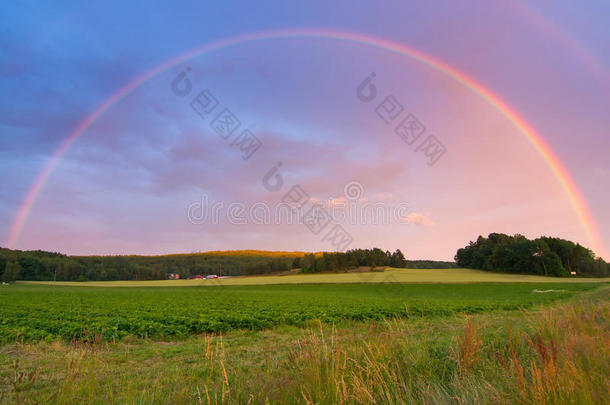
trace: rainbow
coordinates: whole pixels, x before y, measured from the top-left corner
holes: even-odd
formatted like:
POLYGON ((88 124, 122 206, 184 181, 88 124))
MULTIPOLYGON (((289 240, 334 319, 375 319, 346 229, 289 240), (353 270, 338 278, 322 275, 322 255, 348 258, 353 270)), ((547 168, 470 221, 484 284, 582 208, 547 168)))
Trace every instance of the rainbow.
POLYGON ((366 45, 411 58, 453 79, 480 96, 509 120, 527 139, 553 173, 571 204, 594 250, 601 255, 603 245, 591 213, 585 201, 568 172, 550 148, 536 131, 505 102, 471 77, 442 61, 413 48, 391 41, 355 33, 318 29, 300 29, 296 30, 281 30, 248 34, 229 38, 203 45, 166 61, 140 75, 118 90, 99 105, 79 123, 77 127, 65 138, 36 178, 21 205, 8 233, 5 243, 7 247, 12 248, 16 242, 32 207, 50 174, 63 155, 85 130, 110 108, 139 86, 172 67, 201 54, 240 44, 264 40, 299 38, 334 40, 366 45))

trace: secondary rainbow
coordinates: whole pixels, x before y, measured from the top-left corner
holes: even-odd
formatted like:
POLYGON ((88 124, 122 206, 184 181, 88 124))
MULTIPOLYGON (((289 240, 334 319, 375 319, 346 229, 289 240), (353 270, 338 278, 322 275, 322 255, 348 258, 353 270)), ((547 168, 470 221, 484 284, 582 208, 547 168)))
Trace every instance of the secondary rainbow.
POLYGON ((145 72, 122 87, 99 105, 88 115, 77 126, 62 142, 35 180, 22 203, 12 224, 5 242, 7 247, 12 248, 17 240, 36 199, 53 169, 67 150, 83 133, 86 129, 110 108, 137 87, 172 67, 203 53, 250 42, 265 40, 299 38, 324 39, 351 42, 371 46, 411 58, 454 79, 480 96, 507 118, 526 138, 543 159, 556 178, 572 206, 594 250, 601 255, 603 246, 591 213, 585 201, 568 172, 553 152, 536 131, 505 102, 471 77, 442 61, 413 48, 387 40, 355 33, 318 29, 300 29, 298 30, 282 30, 247 34, 205 44, 179 56, 170 59, 145 72))
POLYGON ((540 14, 533 6, 524 1, 515 1, 508 3, 501 3, 507 5, 513 11, 517 11, 520 17, 525 19, 543 33, 551 38, 563 47, 569 50, 572 54, 578 58, 581 62, 603 86, 610 87, 610 74, 606 68, 585 48, 566 32, 558 27, 540 14))

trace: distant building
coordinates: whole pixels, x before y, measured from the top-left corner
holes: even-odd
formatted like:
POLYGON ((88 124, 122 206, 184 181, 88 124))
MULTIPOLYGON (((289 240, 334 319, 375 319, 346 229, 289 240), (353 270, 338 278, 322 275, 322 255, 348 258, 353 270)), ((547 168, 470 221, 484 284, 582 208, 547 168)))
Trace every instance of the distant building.
POLYGON ((194 276, 190 276, 186 279, 190 280, 201 279, 205 278, 201 275, 192 275, 194 276))
POLYGON ((574 271, 570 271, 572 272, 570 273, 573 277, 574 276, 578 274, 574 271))
POLYGON ((208 275, 207 274, 206 279, 217 279, 219 278, 218 275, 208 275))

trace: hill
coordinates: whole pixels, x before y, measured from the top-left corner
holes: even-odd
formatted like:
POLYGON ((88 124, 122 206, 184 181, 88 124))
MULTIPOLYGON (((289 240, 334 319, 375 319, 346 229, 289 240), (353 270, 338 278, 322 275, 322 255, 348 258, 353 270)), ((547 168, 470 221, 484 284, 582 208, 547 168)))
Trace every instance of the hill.
POLYGON ((234 276, 264 274, 271 274, 302 267, 309 272, 334 271, 361 266, 385 266, 421 268, 441 268, 456 267, 453 262, 419 261, 407 262, 401 252, 399 262, 396 255, 398 251, 393 254, 377 249, 364 250, 360 249, 350 251, 346 253, 334 253, 322 252, 312 253, 293 251, 287 252, 279 251, 245 250, 215 251, 151 256, 130 255, 120 256, 69 256, 61 253, 41 251, 23 251, 0 248, 0 278, 4 281, 24 280, 37 281, 101 281, 124 280, 163 280, 168 278, 168 274, 178 274, 181 279, 191 276, 212 274, 226 276, 234 276), (340 266, 333 264, 335 258, 342 256, 350 258, 340 266), (309 268, 309 263, 315 267, 309 268))
POLYGON ((576 275, 590 277, 610 277, 610 265, 601 258, 596 258, 594 252, 576 243, 563 239, 543 236, 534 240, 530 240, 524 236, 518 234, 513 236, 499 233, 492 233, 486 238, 480 235, 476 241, 472 241, 465 247, 458 250, 455 259, 460 267, 507 273, 530 274, 566 277, 565 276, 576 275))

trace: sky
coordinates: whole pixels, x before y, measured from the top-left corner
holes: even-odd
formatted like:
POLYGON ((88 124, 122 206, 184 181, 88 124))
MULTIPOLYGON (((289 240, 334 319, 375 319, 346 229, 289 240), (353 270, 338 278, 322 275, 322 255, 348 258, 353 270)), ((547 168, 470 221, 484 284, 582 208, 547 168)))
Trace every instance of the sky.
POLYGON ((2 2, 0 11, 0 247, 57 251, 69 254, 158 254, 239 249, 320 251, 364 248, 401 249, 409 259, 452 260, 456 250, 481 235, 497 232, 535 237, 556 236, 576 241, 610 260, 610 164, 609 160, 610 96, 610 3, 603 1, 471 1, 462 2, 264 1, 189 2, 35 1, 2 2))

